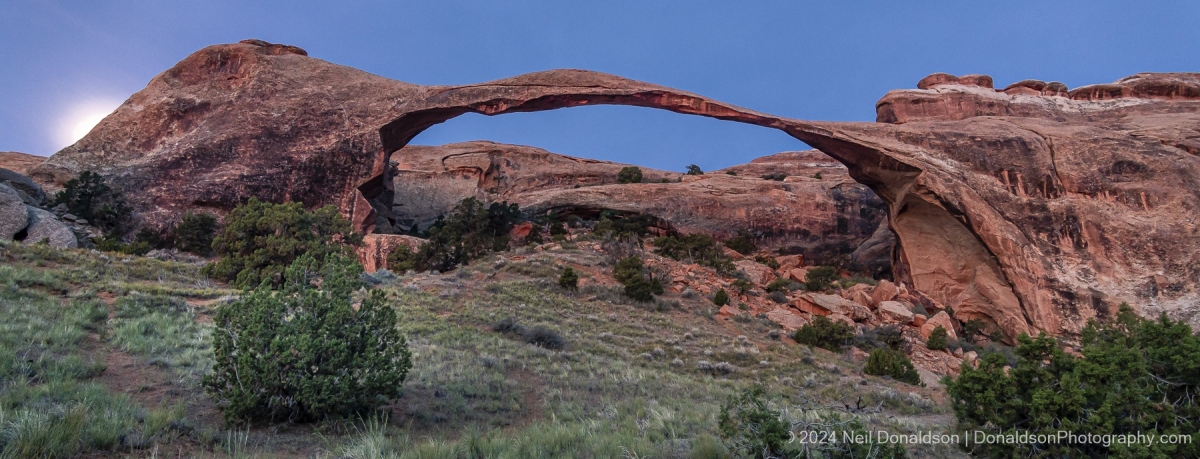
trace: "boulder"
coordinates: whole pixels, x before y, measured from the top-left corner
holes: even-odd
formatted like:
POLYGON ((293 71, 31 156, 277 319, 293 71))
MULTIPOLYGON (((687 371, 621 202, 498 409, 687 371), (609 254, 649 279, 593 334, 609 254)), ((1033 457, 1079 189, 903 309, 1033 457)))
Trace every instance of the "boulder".
POLYGON ((51 213, 42 209, 30 206, 26 206, 30 223, 26 229, 26 237, 22 240, 26 244, 36 244, 44 241, 52 247, 61 248, 76 248, 78 244, 77 238, 69 226, 60 221, 51 213))
POLYGON ((0 183, 0 240, 10 241, 19 233, 27 227, 29 221, 28 212, 20 194, 17 191, 5 184, 0 183))
POLYGON ((804 255, 786 255, 777 257, 776 260, 780 265, 778 271, 782 273, 787 273, 794 269, 804 267, 804 255))
POLYGON ((906 325, 913 321, 914 314, 906 304, 894 301, 883 301, 877 305, 877 311, 882 322, 892 324, 906 325))
POLYGON ((26 204, 34 206, 41 206, 45 204, 47 198, 42 188, 29 177, 20 173, 4 168, 0 168, 0 183, 7 185, 18 192, 26 204))
POLYGON ((866 320, 872 317, 870 309, 864 306, 836 295, 809 293, 800 296, 802 299, 823 309, 834 315, 842 315, 847 317, 856 322, 866 320))
POLYGON ((793 281, 802 283, 806 281, 808 269, 803 267, 795 268, 787 271, 787 278, 793 281))
POLYGON ((914 314, 913 319, 911 323, 913 327, 920 327, 925 324, 928 318, 926 316, 919 314, 914 314))
POLYGON ((871 293, 871 298, 874 303, 877 304, 895 299, 899 294, 899 290, 895 284, 887 280, 880 280, 871 293))
POLYGON ((750 281, 760 286, 765 286, 776 278, 775 273, 768 267, 751 259, 743 259, 734 262, 734 266, 739 270, 745 272, 748 276, 750 281))
POLYGON ((931 317, 920 327, 920 334, 924 340, 928 340, 930 335, 936 327, 940 326, 946 330, 949 339, 956 340, 958 339, 955 329, 954 321, 945 311, 941 311, 931 317))
POLYGON ((795 331, 809 322, 804 317, 796 313, 792 310, 788 308, 777 308, 766 313, 768 319, 780 325, 785 331, 795 331))

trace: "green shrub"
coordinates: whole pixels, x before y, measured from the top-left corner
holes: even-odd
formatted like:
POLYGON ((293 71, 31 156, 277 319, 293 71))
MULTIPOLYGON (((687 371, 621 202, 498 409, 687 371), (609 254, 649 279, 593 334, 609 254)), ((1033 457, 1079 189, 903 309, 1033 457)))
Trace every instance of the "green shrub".
POLYGON ((132 218, 132 208, 128 205, 121 192, 112 189, 99 174, 84 170, 79 176, 68 181, 62 190, 54 195, 53 205, 65 204, 69 213, 85 219, 92 225, 104 231, 109 238, 117 237, 128 231, 132 218))
POLYGON ((658 218, 643 214, 623 214, 613 211, 603 211, 593 231, 596 234, 615 238, 638 237, 644 236, 650 233, 652 228, 658 225, 658 218))
POLYGON ((752 235, 744 231, 739 231, 738 235, 725 241, 724 245, 729 248, 743 255, 748 255, 758 250, 757 246, 752 235))
POLYGON ((686 167, 686 175, 703 175, 704 173, 699 166, 695 165, 696 164, 692 164, 686 167))
POLYGON ((768 293, 768 297, 769 299, 778 304, 785 304, 789 302, 789 299, 786 291, 776 291, 768 293))
POLYGON ((736 290, 739 294, 743 295, 750 291, 754 286, 754 284, 748 280, 739 278, 735 280, 731 283, 731 287, 736 290))
POLYGON ((775 173, 767 174, 760 177, 766 180, 781 181, 786 180, 784 179, 788 176, 784 173, 780 172, 781 173, 775 173))
POLYGON ((738 175, 736 171, 734 170, 728 170, 725 172, 727 175, 736 176, 738 175))
POLYGON ((788 292, 790 285, 790 281, 786 279, 782 278, 777 278, 768 284, 765 290, 768 292, 788 292))
POLYGON ((521 333, 525 341, 530 344, 547 349, 554 350, 560 350, 566 347, 567 341, 556 331, 545 326, 540 325, 528 329, 524 329, 521 333))
POLYGON ((220 235, 213 240, 212 248, 222 259, 203 268, 205 274, 226 281, 239 288, 252 288, 265 281, 273 285, 282 285, 285 269, 304 253, 319 260, 336 253, 351 256, 352 252, 349 246, 361 244, 362 236, 351 231, 350 223, 332 206, 326 206, 311 212, 304 209, 300 203, 274 204, 251 198, 247 203, 232 210, 220 235))
POLYGON ((665 236, 657 238, 653 241, 656 248, 654 253, 680 261, 688 261, 712 268, 722 275, 732 275, 736 269, 731 260, 720 247, 715 240, 705 234, 689 234, 678 236, 665 236))
POLYGON ((926 347, 931 350, 943 350, 947 349, 948 333, 946 329, 939 324, 930 334, 926 344, 926 347))
POLYGON ((1042 335, 1035 339, 1023 334, 1018 339, 1015 366, 1000 353, 985 352, 976 367, 964 362, 958 377, 946 385, 960 428, 968 432, 987 426, 989 431, 1008 434, 1018 430, 1034 435, 1071 431, 1077 435, 1109 435, 1144 434, 1152 436, 1178 434, 1191 437, 1188 443, 1123 444, 1083 443, 1054 443, 974 444, 968 452, 979 457, 1200 457, 1200 409, 1195 396, 1200 390, 1200 339, 1185 322, 1169 320, 1164 314, 1157 320, 1142 319, 1123 303, 1116 317, 1108 323, 1090 322, 1081 333, 1081 358, 1065 353, 1051 336, 1042 335))
POLYGON ((812 176, 815 179, 820 180, 822 179, 822 175, 819 171, 812 176))
POLYGON ((617 182, 621 184, 637 183, 641 183, 643 179, 643 175, 641 169, 635 166, 628 166, 622 168, 619 172, 617 182))
POLYGON ((414 271, 418 270, 419 264, 419 260, 417 255, 408 245, 396 247, 392 252, 388 254, 387 261, 387 268, 394 272, 403 274, 409 271, 414 271))
POLYGON ((411 363, 405 339, 398 333, 396 312, 388 305, 382 291, 375 290, 358 299, 354 294, 365 285, 360 281, 361 267, 345 255, 330 253, 322 263, 310 254, 301 255, 283 272, 284 283, 277 292, 263 287, 244 291, 241 299, 218 307, 215 319, 213 372, 204 378, 204 387, 218 402, 228 422, 274 420, 307 421, 365 413, 398 396, 411 363))
POLYGON ((916 385, 920 383, 920 378, 912 363, 902 351, 886 348, 878 348, 871 351, 864 369, 864 373, 877 376, 889 376, 899 381, 909 384, 916 385))
POLYGON ((153 246, 144 241, 138 241, 126 243, 115 237, 102 237, 93 241, 97 250, 114 253, 142 256, 152 250, 153 246))
POLYGON ((854 340, 855 346, 868 351, 873 349, 884 348, 896 350, 900 350, 905 343, 902 327, 896 325, 887 325, 863 330, 863 332, 855 336, 854 340))
POLYGON ((665 291, 660 281, 646 274, 642 260, 636 256, 631 256, 618 261, 613 271, 613 275, 616 280, 624 285, 624 293, 629 297, 640 302, 649 302, 653 300, 653 295, 660 295, 665 291))
POLYGON ((486 204, 471 197, 462 200, 448 216, 440 216, 426 232, 428 239, 413 254, 397 253, 399 265, 418 271, 448 271, 494 251, 506 250, 510 241, 510 233, 514 225, 524 220, 518 205, 505 202, 486 204))
POLYGON ((769 408, 766 398, 766 389, 760 385, 756 385, 729 399, 722 405, 718 420, 718 426, 723 441, 736 457, 751 457, 760 459, 782 457, 794 457, 789 442, 791 425, 783 420, 780 412, 769 408))
POLYGON ((175 248, 181 251, 187 252, 202 256, 207 256, 213 253, 213 242, 217 229, 217 220, 215 216, 205 213, 197 213, 187 212, 171 232, 171 236, 174 241, 175 248))
POLYGON ((961 324, 962 325, 964 340, 965 340, 974 344, 979 336, 985 336, 986 325, 984 321, 978 318, 973 318, 961 324))
POLYGON ((560 287, 570 290, 577 290, 579 277, 575 270, 570 267, 566 267, 559 278, 558 283, 560 287))
POLYGON ((724 289, 719 289, 714 295, 712 301, 716 306, 723 306, 729 304, 730 300, 727 293, 724 289))
POLYGON ((779 269, 781 266, 777 259, 773 257, 765 256, 756 256, 755 259, 758 263, 765 265, 773 270, 779 269))
POLYGON ((812 323, 804 325, 795 332, 794 338, 798 343, 838 352, 842 351, 853 342, 855 336, 853 327, 840 321, 833 321, 824 316, 814 316, 812 323))
POLYGON ((832 267, 826 266, 820 266, 812 269, 807 272, 805 284, 805 289, 809 291, 822 291, 828 289, 831 285, 838 277, 836 270, 832 267))

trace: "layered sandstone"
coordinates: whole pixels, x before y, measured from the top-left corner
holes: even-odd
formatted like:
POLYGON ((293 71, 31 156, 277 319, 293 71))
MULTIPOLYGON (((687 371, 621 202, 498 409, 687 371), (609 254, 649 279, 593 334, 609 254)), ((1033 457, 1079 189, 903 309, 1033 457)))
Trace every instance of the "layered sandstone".
POLYGON ((0 168, 6 169, 23 174, 27 174, 28 170, 44 162, 48 158, 40 156, 17 152, 0 152, 0 168))
MULTIPOLYGON (((779 153, 726 169, 744 172, 733 176, 720 171, 694 176, 643 168, 643 184, 616 184, 618 171, 629 165, 560 155, 537 148, 488 142, 468 142, 434 147, 409 145, 392 156, 390 167, 392 189, 389 209, 380 211, 376 232, 407 232, 414 225, 424 228, 468 196, 490 202, 509 201, 534 214, 550 212, 594 217, 607 210, 653 216, 681 233, 702 233, 723 240, 745 230, 756 236, 760 248, 804 254, 814 264, 844 262, 877 232, 886 215, 885 205, 867 188, 850 179, 846 167, 817 151, 779 153), (761 175, 780 174, 784 180, 763 179, 761 175)), ((889 268, 891 245, 863 256, 858 264, 879 274, 889 268)))
POLYGON ((393 197, 386 163, 422 130, 465 113, 499 114, 597 104, 623 104, 663 109, 780 129, 847 165, 850 176, 874 190, 888 205, 889 225, 898 237, 897 279, 938 306, 953 306, 962 318, 979 318, 1002 328, 1008 339, 1021 332, 1076 333, 1088 318, 1108 315, 1124 300, 1150 315, 1162 310, 1197 323, 1200 235, 1194 216, 1200 205, 1200 77, 1196 74, 1140 74, 1112 83, 1068 90, 1061 84, 1027 81, 997 92, 986 77, 935 78, 916 90, 894 91, 879 101, 877 123, 807 122, 752 111, 679 90, 589 71, 554 70, 472 85, 427 87, 396 82, 301 55, 290 48, 246 43, 205 48, 158 77, 79 142, 31 171, 37 176, 61 181, 84 169, 98 170, 125 188, 152 222, 166 220, 194 207, 224 211, 246 197, 337 204, 363 229, 372 230, 377 210, 388 211, 393 197))

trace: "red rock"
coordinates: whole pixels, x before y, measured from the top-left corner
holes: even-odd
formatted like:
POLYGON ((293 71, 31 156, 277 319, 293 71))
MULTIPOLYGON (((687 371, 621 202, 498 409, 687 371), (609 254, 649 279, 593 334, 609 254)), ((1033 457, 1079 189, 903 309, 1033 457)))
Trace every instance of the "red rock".
POLYGON ((510 232, 510 238, 517 239, 523 239, 529 235, 532 231, 534 225, 530 222, 524 222, 513 227, 510 232))
POLYGON ((803 255, 796 254, 798 255, 789 255, 776 257, 776 260, 780 265, 777 271, 786 273, 794 269, 804 267, 804 259, 803 255))
POLYGON ((805 282, 808 270, 805 268, 796 268, 788 271, 787 279, 798 282, 805 282))
POLYGON ((913 319, 911 323, 912 326, 920 328, 926 323, 927 317, 923 315, 918 314, 914 314, 913 319))
POLYGON ((902 303, 894 301, 884 301, 877 304, 877 311, 882 322, 890 324, 896 324, 905 325, 913 321, 914 315, 908 306, 902 303))
POLYGON ((871 296, 872 301, 877 305, 885 301, 890 301, 894 299, 899 295, 899 291, 895 284, 887 280, 880 280, 872 291, 871 296))
MULTIPOLYGON (((1200 298, 1200 235, 1190 217, 1200 205, 1194 184, 1200 182, 1200 73, 1138 74, 1107 85, 1084 86, 1063 97, 1011 95, 988 88, 981 77, 927 89, 891 91, 877 103, 877 123, 810 122, 765 114, 682 91, 595 72, 555 70, 465 86, 427 87, 397 82, 303 56, 284 47, 238 44, 207 47, 160 75, 81 140, 29 171, 36 180, 60 183, 84 170, 97 170, 128 195, 150 224, 168 224, 189 209, 225 211, 252 195, 270 201, 298 200, 308 205, 335 204, 360 225, 391 204, 389 165, 395 153, 426 128, 470 112, 494 115, 603 103, 650 107, 780 129, 847 165, 850 176, 872 188, 888 207, 889 225, 899 243, 894 256, 894 278, 937 302, 999 327, 1009 341, 1021 332, 1075 335, 1089 319, 1107 317, 1124 301, 1150 316, 1161 310, 1198 326, 1194 305, 1200 298)), ((1048 82, 1042 94, 1060 94, 1066 88, 1048 82)))
POLYGON ((920 333, 923 340, 927 340, 932 332, 939 326, 947 330, 948 338, 952 340, 958 340, 957 335, 955 331, 954 322, 945 311, 941 311, 930 318, 921 326, 920 333))
POLYGON ((747 259, 735 261, 734 265, 737 269, 746 273, 749 277, 750 281, 760 286, 766 286, 777 277, 770 268, 755 261, 747 259))
POLYGON ((808 293, 800 296, 806 301, 828 311, 833 314, 840 314, 850 318, 854 321, 862 321, 871 318, 871 311, 866 307, 845 299, 840 296, 814 293, 808 293))
POLYGON ((776 308, 766 313, 767 318, 772 321, 779 324, 785 331, 795 331, 809 322, 805 318, 789 309, 785 308, 776 308))
POLYGON ((29 169, 41 164, 48 158, 39 156, 16 152, 0 152, 0 168, 7 169, 22 174, 26 174, 29 169))
POLYGON ((364 236, 364 244, 357 249, 358 257, 366 272, 374 272, 378 270, 387 268, 386 260, 393 251, 400 247, 406 247, 415 250, 426 240, 419 238, 404 235, 372 234, 364 236))

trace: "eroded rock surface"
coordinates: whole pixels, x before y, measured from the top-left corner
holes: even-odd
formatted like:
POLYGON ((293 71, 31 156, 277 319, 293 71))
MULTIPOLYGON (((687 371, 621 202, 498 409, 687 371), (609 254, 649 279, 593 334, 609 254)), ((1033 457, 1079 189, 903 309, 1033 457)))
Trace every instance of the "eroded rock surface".
MULTIPOLYGON (((643 168, 643 184, 616 184, 619 169, 630 165, 559 155, 537 148, 488 142, 468 142, 441 146, 408 146, 391 156, 391 207, 380 211, 376 231, 408 232, 413 224, 424 228, 467 196, 490 202, 509 201, 535 213, 581 214, 594 217, 604 210, 650 215, 660 219, 678 232, 707 234, 722 240, 746 229, 756 236, 760 248, 805 254, 811 264, 844 262, 879 230, 887 209, 871 190, 851 180, 844 166, 818 151, 787 152, 756 159, 748 164, 724 169, 738 171, 737 176, 718 171, 695 176, 643 168), (779 174, 783 180, 763 179, 767 174, 779 174)), ((891 239, 885 236, 863 252, 859 264, 878 273, 890 270, 891 239)))
POLYGON ((953 306, 960 319, 977 318, 1002 329, 1009 339, 1021 332, 1076 333, 1089 318, 1110 315, 1125 300, 1149 315, 1162 311, 1199 324, 1200 233, 1194 217, 1200 203, 1200 77, 1196 74, 1140 74, 1111 83, 1068 90, 1060 84, 1029 81, 997 91, 986 77, 934 78, 918 90, 892 91, 879 102, 877 123, 807 122, 752 111, 682 91, 595 72, 557 69, 472 85, 426 87, 397 82, 310 58, 284 47, 236 43, 205 48, 159 76, 79 142, 32 170, 38 178, 62 181, 87 168, 103 174, 132 196, 151 222, 162 222, 197 208, 225 211, 247 197, 337 204, 365 231, 376 223, 375 209, 391 205, 386 162, 422 130, 465 113, 499 114, 597 104, 636 105, 753 124, 782 130, 846 164, 852 178, 872 188, 889 206, 889 223, 900 245, 895 257, 899 281, 943 306, 953 306))
POLYGON ((33 167, 39 165, 48 158, 40 156, 17 152, 6 152, 0 151, 0 168, 7 169, 19 173, 24 174, 33 167))

